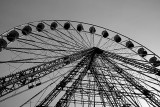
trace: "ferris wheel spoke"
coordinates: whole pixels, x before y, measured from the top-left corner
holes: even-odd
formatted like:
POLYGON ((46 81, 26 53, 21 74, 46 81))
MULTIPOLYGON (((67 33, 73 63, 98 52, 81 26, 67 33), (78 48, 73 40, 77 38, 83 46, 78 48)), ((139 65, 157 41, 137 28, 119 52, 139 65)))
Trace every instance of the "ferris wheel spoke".
MULTIPOLYGON (((47 46, 45 45, 41 45, 40 43, 41 47, 42 47, 48 48, 48 44, 47 46)), ((42 50, 38 50, 42 52, 41 53, 44 53, 44 49, 43 52, 42 50)), ((53 56, 49 50, 48 54, 49 52, 51 56, 53 56)), ((46 43, 46 42, 40 39, 41 40, 41 41, 46 43)), ((36 45, 37 45, 35 42, 33 43, 36 45)), ((45 51, 45 55, 46 53, 48 51, 45 51)), ((56 53, 54 52, 57 56, 57 51, 56 53)), ((53 49, 51 48, 50 48, 48 49, 53 49)), ((37 39, 40 40, 37 38, 35 39, 37 39)), ((60 52, 60 51, 59 50, 59 52, 60 52)), ((43 62, 44 62, 44 61, 43 60, 43 62)))
POLYGON ((107 38, 107 41, 100 46, 99 48, 101 48, 102 50, 106 47, 103 47, 113 39, 112 37, 111 39, 107 38))
MULTIPOLYGON (((83 42, 85 42, 85 44, 84 45, 87 47, 88 46, 89 47, 89 45, 87 43, 86 40, 83 37, 80 32, 75 29, 75 27, 71 24, 71 25, 77 33, 79 35, 83 42), (86 45, 88 45, 86 46, 86 45), (85 44, 86 44, 86 45, 85 44)), ((83 30, 83 27, 82 30, 83 30)), ((81 41, 80 41, 81 42, 81 41)))
POLYGON ((52 57, 46 57, 42 58, 31 58, 19 60, 15 60, 5 61, 0 61, 0 63, 45 63, 47 63, 42 61, 38 62, 32 62, 32 61, 41 59, 54 58, 52 57), (29 62, 29 61, 30 61, 31 62, 29 62))
POLYGON ((75 40, 75 42, 76 42, 82 46, 86 48, 87 48, 86 45, 82 42, 76 36, 74 36, 74 34, 71 33, 70 31, 67 31, 69 33, 69 35, 71 35, 71 37, 75 37, 72 39, 75 40), (74 39, 74 38, 76 38, 74 39), (75 40, 75 39, 77 39, 75 40), (77 41, 76 41, 77 40, 77 41), (79 41, 79 42, 78 42, 79 41))
POLYGON ((135 78, 140 81, 141 83, 145 84, 148 87, 152 88, 152 90, 150 89, 152 93, 152 94, 155 94, 156 96, 160 97, 160 95, 155 93, 154 93, 156 91, 156 92, 160 92, 159 90, 151 86, 155 84, 156 86, 159 86, 159 84, 156 84, 147 80, 141 79, 141 78, 138 78, 134 76, 134 78, 135 78), (152 84, 152 85, 150 85, 150 83, 152 84), (148 83, 145 83, 148 82, 148 83), (147 81, 145 82, 145 81, 147 81), (149 83, 149 84, 148 83, 149 83))
MULTIPOLYGON (((79 35, 82 40, 84 40, 83 37, 81 35, 75 28, 72 24, 71 22, 70 24, 74 30, 71 29, 71 30, 67 30, 67 31, 71 35, 71 37, 74 37, 75 39, 74 40, 76 39, 78 43, 79 43, 84 46, 84 47, 87 48, 87 46, 83 42, 80 41, 80 39, 78 39, 78 37, 76 37, 76 35, 78 36, 79 35), (75 31, 76 34, 72 34, 70 31, 75 31), (77 34, 79 34, 77 35, 77 34), (79 42, 78 42, 79 41, 79 42)), ((84 29, 82 28, 82 30, 84 29)), ((85 42, 86 43, 86 42, 85 42)))
MULTIPOLYGON (((36 21, 23 24, 15 27, 0 35, 0 66, 2 75, 10 74, 0 78, 0 102, 10 104, 8 99, 12 98, 16 99, 27 92, 26 100, 24 104, 20 103, 21 107, 27 106, 34 107, 39 107, 40 104, 50 106, 57 106, 57 107, 65 105, 67 106, 88 107, 94 106, 111 107, 159 107, 160 103, 160 92, 159 88, 160 82, 159 75, 160 77, 160 57, 146 47, 130 38, 124 35, 109 29, 100 26, 87 23, 67 20, 44 20, 40 21, 36 21), (32 90, 37 92, 35 95, 29 94, 32 90)), ((12 107, 20 102, 16 103, 12 103, 12 107)))
POLYGON ((71 40, 75 43, 73 43, 76 47, 81 48, 83 48, 83 45, 77 43, 72 37, 71 35, 71 37, 64 33, 59 30, 56 31, 60 32, 57 34, 63 35, 64 35, 64 36, 69 38, 69 40, 71 40))
MULTIPOLYGON (((64 46, 64 48, 66 48, 66 46, 63 45, 63 43, 65 43, 66 44, 67 43, 67 45, 71 46, 71 48, 78 50, 80 48, 74 43, 65 39, 62 35, 59 34, 58 32, 56 32, 59 36, 56 35, 55 34, 51 34, 57 37, 57 38, 59 38, 59 41, 63 40, 64 42, 60 43, 60 45, 64 46), (59 37, 59 36, 61 36, 59 37), (70 43, 68 44, 68 43, 70 43), (66 41, 66 42, 65 42, 66 41), (71 45, 72 44, 72 45, 71 45)), ((45 33, 48 37, 51 37, 53 40, 54 38, 45 33)), ((48 33, 48 32, 47 32, 48 33)), ((59 42, 58 42, 59 43, 59 42)))
MULTIPOLYGON (((78 47, 78 48, 82 48, 77 46, 77 44, 73 43, 74 41, 73 42, 72 41, 70 41, 65 38, 64 38, 64 36, 67 37, 69 36, 60 31, 61 30, 55 29, 56 34, 53 34, 54 33, 48 32, 47 30, 44 30, 46 33, 42 32, 45 34, 49 37, 53 38, 52 36, 54 36, 60 39, 60 40, 66 41, 66 43, 72 43, 73 45, 76 45, 72 47, 78 47), (48 35, 48 34, 50 34, 50 35, 48 35), (52 36, 49 36, 52 35, 52 36), (47 33, 49 33, 47 34, 47 33), (59 36, 61 36, 59 37, 59 36), (57 34, 57 35, 56 35, 57 34)), ((44 22, 46 25, 51 26, 44 22)), ((71 37, 70 40, 74 40, 71 37)), ((62 25, 61 25, 62 26, 62 25)))
MULTIPOLYGON (((23 51, 31 50, 35 50, 33 51, 37 50, 50 51, 53 53, 56 52, 54 53, 63 52, 67 52, 69 50, 63 50, 65 49, 62 50, 58 49, 60 50, 54 49, 45 49, 31 48, 19 48, 11 47, 7 47, 6 50, 12 50, 10 51, 15 50, 25 50, 23 51)), ((76 51, 69 51, 72 52, 78 52, 76 51)), ((63 55, 64 55, 64 54, 63 53, 63 55)))
MULTIPOLYGON (((43 42, 47 43, 47 41, 44 41, 40 39, 35 37, 37 39, 43 42)), ((65 46, 63 47, 68 48, 61 43, 58 43, 62 46, 61 47, 65 46)), ((56 46, 55 48, 57 48, 56 46)))
POLYGON ((102 34, 96 46, 96 47, 100 47, 99 46, 102 40, 103 37, 102 34))
MULTIPOLYGON (((65 36, 66 37, 70 40, 73 40, 71 41, 75 42, 76 46, 82 47, 80 46, 84 47, 82 45, 78 43, 77 45, 77 43, 70 34, 68 36, 67 34, 62 32, 58 29, 55 30, 59 32, 58 34, 63 35, 61 37, 65 36), (78 44, 79 44, 79 45, 78 46, 78 44)), ((58 21, 57 23, 63 27, 58 21)), ((67 31, 68 33, 68 28, 67 31)))
POLYGON ((108 45, 106 46, 108 47, 104 47, 105 49, 103 50, 106 50, 111 47, 115 47, 113 46, 118 45, 113 41, 108 45))
MULTIPOLYGON (((160 105, 159 103, 160 103, 158 99, 157 101, 157 97, 153 95, 151 91, 150 91, 144 87, 137 81, 133 78, 130 77, 133 77, 122 69, 120 70, 122 70, 121 76, 122 74, 124 78, 129 82, 137 89, 142 93, 152 102, 156 105, 158 105, 156 106, 160 105)), ((116 70, 118 71, 116 72, 121 72, 121 71, 116 70)), ((117 65, 112 65, 115 66, 117 65)))
MULTIPOLYGON (((148 72, 153 73, 157 75, 160 75, 158 74, 159 70, 159 69, 153 67, 148 65, 146 65, 142 63, 136 61, 129 58, 126 58, 119 55, 117 55, 114 53, 112 53, 105 51, 107 53, 101 56, 108 56, 107 55, 107 54, 112 58, 123 62, 132 66, 134 66, 138 68, 147 70, 148 72)), ((106 57, 102 57, 104 58, 106 57)))
POLYGON ((84 33, 90 46, 91 48, 91 43, 89 39, 87 34, 85 33, 84 33))
MULTIPOLYGON (((13 53, 13 51, 17 53, 21 53, 22 55, 22 53, 35 55, 43 57, 52 57, 48 55, 39 54, 32 52, 28 52, 16 50, 11 50, 13 53)), ((54 56, 56 58, 61 57, 63 56, 54 56)))
MULTIPOLYGON (((47 50, 60 51, 68 51, 66 50, 62 49, 64 50, 60 49, 59 50, 55 49, 45 49, 33 48, 22 48, 10 47, 5 48, 8 50, 16 49, 14 50, 47 50)), ((74 52, 75 52, 75 51, 74 50, 74 52)))
MULTIPOLYGON (((76 41, 75 42, 75 38, 74 40, 73 38, 70 34, 70 32, 68 36, 66 33, 64 33, 57 29, 58 32, 63 35, 67 37, 71 40, 76 43, 76 45, 80 46, 81 48, 81 46, 84 47, 80 44, 78 45, 76 41)), ((56 22, 62 27, 63 27, 65 26, 61 26, 63 25, 61 24, 57 21, 56 22)), ((68 33, 68 29, 69 28, 65 29, 68 33)), ((70 28, 70 23, 68 23, 69 25, 70 28)))
MULTIPOLYGON (((50 44, 48 43, 39 42, 31 40, 25 39, 20 39, 18 40, 33 42, 31 43, 43 44, 48 46, 52 46, 57 48, 57 49, 61 48, 63 47, 62 46, 50 44)), ((66 46, 62 48, 71 50, 76 49, 74 48, 66 47, 66 46)), ((9 47, 5 48, 5 49, 9 49, 7 48, 9 47)))
MULTIPOLYGON (((115 53, 123 51, 127 51, 129 49, 126 47, 118 47, 120 48, 107 49, 107 51, 111 52, 115 52, 115 53)), ((138 47, 133 47, 136 48, 138 47)), ((133 49, 133 48, 132 47, 132 49, 133 49)), ((132 53, 133 53, 133 52, 132 51, 132 53)), ((135 54, 135 53, 134 52, 134 54, 135 54)), ((138 55, 138 54, 137 53, 137 55, 138 55)))
POLYGON ((72 44, 74 49, 79 50, 77 49, 82 49, 82 47, 80 47, 76 44, 70 41, 65 39, 59 32, 55 32, 62 37, 60 38, 66 41, 66 42, 72 44))
POLYGON ((159 86, 160 81, 158 79, 154 78, 151 76, 144 74, 147 73, 147 72, 137 70, 122 64, 121 65, 125 67, 126 67, 135 72, 137 72, 137 73, 142 75, 146 77, 148 79, 143 79, 139 77, 139 78, 134 76, 137 80, 141 80, 145 81, 145 84, 147 82, 157 86, 159 86), (150 80, 149 81, 149 79, 150 79, 150 80))
MULTIPOLYGON (((73 47, 77 47, 76 45, 72 45, 67 43, 67 42, 60 41, 55 39, 51 37, 47 37, 40 35, 39 36, 50 41, 51 40, 55 41, 56 43, 63 44, 69 45, 73 47)), ((65 45, 61 45, 63 46, 65 45)), ((79 48, 80 47, 78 47, 78 48, 79 48)))
POLYGON ((89 35, 90 39, 91 47, 94 47, 93 42, 93 34, 91 34, 89 35))
MULTIPOLYGON (((139 93, 139 97, 142 97, 145 101, 150 103, 152 106, 152 103, 146 99, 146 97, 143 98, 139 93)), ((113 76, 118 83, 120 83, 119 80, 118 80, 113 76)), ((120 86, 125 90, 126 89, 122 87, 122 86, 121 84, 120 86)), ((110 70, 109 72, 112 74, 110 70)), ((134 107, 140 106, 138 105, 134 107)), ((128 92, 127 90, 126 93, 128 93, 128 92)), ((132 77, 132 76, 131 75, 131 77, 132 77)), ((127 83, 128 83, 128 82, 127 81, 127 83)), ((130 94, 128 94, 128 95, 129 95, 130 94)), ((137 93, 137 95, 138 95, 138 94, 137 93)), ((126 98, 127 98, 127 97, 126 96, 126 98)))
POLYGON ((28 45, 31 46, 36 47, 40 49, 45 50, 50 52, 57 53, 64 55, 66 55, 55 51, 51 49, 46 49, 36 45, 34 45, 30 43, 19 40, 18 41, 28 45))
MULTIPOLYGON (((123 99, 122 96, 124 96, 125 99, 127 99, 131 104, 135 105, 135 107, 137 107, 139 105, 136 102, 131 102, 135 100, 132 97, 130 97, 131 99, 128 99, 126 96, 132 96, 132 93, 130 93, 129 92, 125 90, 125 88, 121 85, 121 83, 119 82, 119 80, 117 81, 117 83, 114 83, 115 85, 113 85, 114 91, 117 92, 115 93, 117 95, 118 98, 117 99, 121 99, 122 100, 123 99), (119 89, 116 89, 116 88, 119 88, 116 86, 117 85, 119 84, 120 87, 122 88, 121 90, 123 89, 124 92, 123 94, 122 92, 118 91, 119 89), (117 83, 119 83, 117 84, 117 83), (133 100, 131 101, 131 100, 133 100), (118 93, 119 93, 119 94, 118 93), (122 99, 121 98, 122 98, 122 99)), ((116 77, 109 71, 110 74, 110 73, 112 78, 114 78, 114 80, 117 80, 116 77)), ((105 63, 102 62, 102 59, 101 62, 103 64, 103 66, 105 66, 105 63)), ((101 70, 104 76, 104 71, 103 70, 101 70)), ((126 101, 120 101, 120 102, 126 102, 126 101)), ((129 104, 129 103, 123 103, 123 104, 129 104)), ((110 83, 110 84, 113 84, 113 83, 110 83)), ((107 79, 108 80, 108 79, 107 79)), ((106 83, 106 82, 105 83, 106 83)), ((112 89, 113 90, 113 89, 112 89)), ((135 96, 134 96, 135 97, 135 96)))

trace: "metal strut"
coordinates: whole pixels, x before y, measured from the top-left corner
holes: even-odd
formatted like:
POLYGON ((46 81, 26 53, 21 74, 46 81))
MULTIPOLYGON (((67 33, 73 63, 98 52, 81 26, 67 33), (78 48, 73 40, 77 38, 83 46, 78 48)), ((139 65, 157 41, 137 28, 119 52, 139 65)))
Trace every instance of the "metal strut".
POLYGON ((88 55, 81 60, 76 66, 73 70, 71 70, 69 74, 65 77, 64 78, 50 93, 42 100, 40 104, 37 105, 37 107, 45 107, 49 105, 54 99, 63 89, 69 82, 71 82, 72 79, 77 75, 79 71, 83 66, 87 64, 88 60, 88 58, 90 54, 88 55))
POLYGON ((107 83, 107 81, 104 82, 104 77, 100 76, 103 74, 98 73, 98 71, 93 67, 90 69, 91 73, 95 79, 98 86, 98 90, 103 90, 99 93, 104 96, 108 102, 108 104, 112 107, 119 107, 117 106, 121 104, 118 103, 118 101, 120 99, 116 98, 118 96, 114 96, 116 95, 113 91, 112 89, 111 91, 112 87, 111 85, 107 83), (105 84, 102 84, 103 83, 105 84))
MULTIPOLYGON (((108 61, 104 60, 100 57, 101 58, 100 62, 101 60, 102 66, 103 66, 107 68, 109 70, 106 71, 106 69, 104 69, 101 67, 99 68, 102 72, 104 75, 104 77, 105 75, 106 77, 106 73, 108 73, 112 75, 107 75, 108 77, 109 76, 118 82, 121 88, 125 90, 124 91, 126 92, 122 92, 122 90, 117 88, 119 87, 115 85, 118 85, 116 83, 112 83, 111 81, 108 80, 110 79, 104 78, 107 79, 108 82, 107 83, 109 82, 110 85, 113 86, 112 91, 114 91, 117 97, 117 99, 122 99, 120 100, 123 105, 122 107, 124 106, 125 107, 125 106, 130 107, 131 105, 135 107, 139 107, 139 104, 135 101, 133 101, 133 100, 135 100, 130 97, 132 100, 133 102, 132 102, 125 96, 132 96, 133 98, 132 93, 129 94, 124 88, 124 87, 122 86, 127 84, 122 84, 119 80, 114 77, 116 76, 112 74, 112 71, 114 69, 111 68, 112 66, 108 61), (106 63, 109 67, 108 67, 104 64, 106 63)), ((128 86, 130 86, 128 88, 133 86, 128 84, 127 85, 128 86)), ((99 64, 98 66, 100 66, 99 64)))
POLYGON ((77 80, 72 84, 70 89, 68 89, 64 95, 62 97, 57 103, 55 106, 56 107, 68 107, 69 106, 69 102, 76 90, 76 89, 79 85, 82 80, 85 76, 87 72, 87 67, 84 68, 84 69, 80 74, 77 80))
POLYGON ((124 57, 116 54, 117 53, 113 53, 106 51, 104 51, 102 55, 104 57, 106 57, 118 60, 125 63, 133 66, 147 71, 150 73, 160 76, 160 69, 158 69, 154 67, 141 63, 134 60, 133 59, 124 57))
MULTIPOLYGON (((133 78, 132 79, 132 75, 131 75, 117 65, 112 62, 111 59, 109 59, 103 55, 101 57, 112 65, 114 70, 118 73, 127 81, 131 84, 145 96, 147 97, 145 98, 147 98, 153 103, 149 103, 153 105, 153 106, 157 105, 157 107, 160 107, 160 102, 157 97, 153 94, 155 93, 153 93, 140 84, 140 83, 133 78)), ((120 59, 123 60, 125 59, 120 59)))
POLYGON ((91 67, 93 62, 94 62, 94 57, 96 52, 95 50, 92 54, 92 55, 89 56, 88 61, 82 72, 80 74, 78 78, 78 80, 77 78, 75 82, 73 82, 72 86, 71 84, 71 89, 67 90, 66 92, 62 97, 57 103, 55 106, 56 107, 68 107, 69 106, 69 102, 71 98, 76 91, 76 89, 80 84, 83 79, 87 73, 88 69, 89 71, 91 67))
POLYGON ((43 64, 32 67, 22 71, 18 72, 14 74, 6 75, 8 76, 2 77, 0 79, 0 97, 4 96, 4 95, 8 94, 13 91, 22 87, 29 84, 30 83, 32 83, 38 80, 46 75, 51 73, 54 72, 54 71, 64 67, 65 66, 75 61, 80 59, 90 53, 95 49, 92 48, 90 49, 84 50, 73 54, 71 55, 65 56, 61 58, 48 62, 43 64))
POLYGON ((100 68, 100 71, 98 71, 98 69, 94 67, 93 66, 92 73, 93 71, 92 75, 94 76, 97 81, 101 86, 100 88, 103 86, 104 89, 103 89, 108 95, 113 106, 114 107, 119 107, 121 104, 121 106, 124 105, 129 104, 126 100, 122 98, 122 94, 121 96, 118 89, 116 89, 116 87, 106 78, 104 73, 105 71, 100 68))

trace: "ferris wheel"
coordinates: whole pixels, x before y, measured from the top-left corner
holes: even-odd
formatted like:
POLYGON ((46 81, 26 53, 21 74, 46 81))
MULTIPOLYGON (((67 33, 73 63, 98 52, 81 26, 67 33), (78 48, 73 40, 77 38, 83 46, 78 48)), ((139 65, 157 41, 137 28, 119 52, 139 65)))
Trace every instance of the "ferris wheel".
POLYGON ((160 107, 160 57, 146 47, 130 38, 112 30, 96 25, 82 22, 66 20, 43 20, 32 22, 17 26, 0 35, 0 75, 1 73, 0 82, 0 105, 7 103, 14 105, 12 101, 15 100, 15 101, 19 107, 160 107))

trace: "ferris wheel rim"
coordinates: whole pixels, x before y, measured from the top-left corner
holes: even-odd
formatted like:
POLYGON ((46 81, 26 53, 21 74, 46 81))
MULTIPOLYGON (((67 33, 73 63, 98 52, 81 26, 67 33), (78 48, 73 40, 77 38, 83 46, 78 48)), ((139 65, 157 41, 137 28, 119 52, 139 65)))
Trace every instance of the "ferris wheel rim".
MULTIPOLYGON (((73 22, 82 24, 86 25, 84 24, 91 26, 92 26, 106 30, 114 33, 124 37, 128 39, 126 40, 130 40, 138 44, 142 47, 146 49, 152 53, 153 53, 153 56, 157 56, 159 59, 160 57, 154 53, 146 47, 141 44, 126 36, 114 31, 100 26, 96 25, 83 22, 74 21, 68 20, 43 20, 39 21, 36 21, 27 23, 14 27, 14 28, 9 30, 4 33, 4 35, 8 32, 14 29, 20 28, 18 27, 21 26, 29 25, 35 22, 42 22, 42 23, 46 21, 50 21, 53 22, 54 21, 59 22, 57 21, 70 22, 68 23, 72 22, 71 23, 73 22)), ((100 34, 95 33, 95 35, 100 36, 100 34)), ((86 30, 82 31, 85 32, 90 33, 86 30)), ((121 45, 123 44, 120 43, 116 43, 121 45)), ((138 52, 132 51, 136 53, 138 52)), ((114 42, 116 41, 111 40, 114 42)), ((133 50, 131 49, 130 49, 131 51, 133 50)), ((125 45, 124 47, 126 47, 125 45)))
POLYGON ((4 35, 6 35, 9 31, 16 30, 14 29, 21 27, 19 26, 23 26, 33 23, 38 22, 42 22, 43 23, 45 21, 61 21, 65 22, 63 21, 68 22, 73 22, 77 23, 90 25, 93 26, 104 29, 105 30, 109 31, 124 37, 127 38, 127 39, 132 41, 140 45, 141 45, 141 47, 146 49, 152 53, 154 57, 155 56, 158 57, 160 60, 160 56, 159 56, 151 50, 145 46, 131 38, 127 36, 116 31, 112 30, 108 28, 107 28, 97 25, 86 22, 71 20, 57 20, 59 19, 55 20, 57 19, 53 20, 51 19, 49 20, 41 20, 35 21, 27 22, 23 24, 21 24, 11 28, 8 30, 2 33, 1 32, 1 37, 2 39, 4 35))

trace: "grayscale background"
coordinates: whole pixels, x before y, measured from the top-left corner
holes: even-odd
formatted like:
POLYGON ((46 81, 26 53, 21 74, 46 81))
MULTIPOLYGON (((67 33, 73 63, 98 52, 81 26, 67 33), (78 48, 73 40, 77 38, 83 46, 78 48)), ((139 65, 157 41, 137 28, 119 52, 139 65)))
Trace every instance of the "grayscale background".
MULTIPOLYGON (((159 49, 160 43, 160 0, 0 0, 0 32, 1 34, 7 30, 11 29, 15 26, 26 23, 32 21, 36 21, 46 19, 63 19, 79 21, 95 24, 105 27, 118 32, 127 36, 140 43, 148 48, 160 56, 160 47, 159 49)), ((11 104, 12 107, 16 107, 15 101, 13 104, 4 103, 0 103, 0 107, 10 107, 11 104)), ((18 98, 20 102, 22 98, 18 98)))

